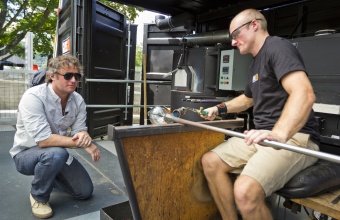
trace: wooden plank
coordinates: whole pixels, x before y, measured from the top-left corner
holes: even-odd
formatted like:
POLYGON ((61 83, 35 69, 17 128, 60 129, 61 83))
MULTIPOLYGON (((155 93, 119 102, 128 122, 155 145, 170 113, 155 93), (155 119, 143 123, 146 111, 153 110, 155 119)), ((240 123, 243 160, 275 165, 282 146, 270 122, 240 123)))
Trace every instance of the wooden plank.
POLYGON ((332 201, 336 199, 336 198, 340 196, 340 189, 338 189, 323 194, 319 196, 313 197, 303 198, 299 198, 291 199, 291 201, 320 212, 321 213, 325 214, 332 217, 336 219, 340 219, 340 202, 333 204, 332 201))
POLYGON ((201 163, 201 158, 203 154, 224 141, 224 134, 205 130, 202 131, 145 136, 122 138, 123 146, 137 200, 138 205, 142 219, 195 219, 199 220, 214 219, 219 219, 219 214, 216 206, 212 200, 203 173, 201 163))

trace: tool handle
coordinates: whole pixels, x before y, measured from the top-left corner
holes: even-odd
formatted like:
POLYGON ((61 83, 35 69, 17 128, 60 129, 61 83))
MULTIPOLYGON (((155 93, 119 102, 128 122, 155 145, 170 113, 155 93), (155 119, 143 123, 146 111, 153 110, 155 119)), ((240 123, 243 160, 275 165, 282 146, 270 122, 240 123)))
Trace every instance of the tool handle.
MULTIPOLYGON (((206 111, 204 110, 202 110, 202 112, 201 110, 199 114, 206 115, 210 114, 206 111)), ((221 120, 222 118, 223 117, 219 116, 216 115, 215 119, 221 120)))
MULTIPOLYGON (((208 115, 209 113, 207 111, 203 110, 199 113, 203 115, 208 115)), ((215 119, 221 120, 222 118, 223 117, 219 116, 216 115, 215 119)))
POLYGON ((203 110, 199 112, 203 115, 207 115, 209 113, 207 111, 203 110))

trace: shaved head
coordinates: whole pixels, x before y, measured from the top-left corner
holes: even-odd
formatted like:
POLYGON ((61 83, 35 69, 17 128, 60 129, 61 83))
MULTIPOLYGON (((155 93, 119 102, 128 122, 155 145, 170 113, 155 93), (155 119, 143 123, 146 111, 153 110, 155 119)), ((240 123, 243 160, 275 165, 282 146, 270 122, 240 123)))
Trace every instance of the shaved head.
POLYGON ((265 18, 262 13, 255 9, 246 9, 238 14, 233 18, 231 22, 244 23, 250 21, 254 19, 258 19, 262 30, 265 31, 267 31, 267 22, 265 18))

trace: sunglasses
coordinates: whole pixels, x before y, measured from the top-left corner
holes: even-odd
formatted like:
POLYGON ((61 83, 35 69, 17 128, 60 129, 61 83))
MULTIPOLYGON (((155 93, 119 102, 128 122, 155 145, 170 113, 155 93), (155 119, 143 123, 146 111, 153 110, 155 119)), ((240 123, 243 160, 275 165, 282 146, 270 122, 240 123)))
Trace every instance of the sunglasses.
POLYGON ((61 74, 57 72, 58 75, 62 75, 63 76, 65 80, 71 80, 74 76, 76 80, 79 81, 81 79, 82 75, 79 73, 65 72, 67 73, 61 74))
POLYGON ((236 40, 238 37, 240 33, 240 29, 245 26, 249 24, 254 20, 263 20, 261 19, 254 19, 241 25, 234 30, 230 35, 232 40, 236 40))

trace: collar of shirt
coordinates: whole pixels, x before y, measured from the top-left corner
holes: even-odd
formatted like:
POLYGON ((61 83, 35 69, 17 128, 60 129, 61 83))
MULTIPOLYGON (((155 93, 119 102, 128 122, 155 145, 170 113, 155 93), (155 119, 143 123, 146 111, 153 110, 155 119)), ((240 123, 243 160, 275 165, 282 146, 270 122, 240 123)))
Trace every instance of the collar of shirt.
MULTIPOLYGON (((60 98, 55 92, 52 87, 52 85, 50 82, 48 85, 48 88, 52 95, 54 101, 59 101, 60 103, 60 98)), ((72 97, 73 93, 71 93, 68 98, 68 102, 72 100, 72 97)))

